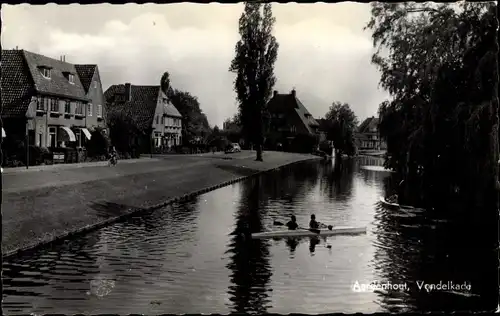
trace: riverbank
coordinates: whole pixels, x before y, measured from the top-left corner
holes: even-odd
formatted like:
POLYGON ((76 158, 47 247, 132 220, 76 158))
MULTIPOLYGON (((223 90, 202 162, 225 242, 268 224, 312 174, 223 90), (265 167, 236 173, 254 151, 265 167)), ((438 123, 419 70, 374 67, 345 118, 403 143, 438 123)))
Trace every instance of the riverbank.
POLYGON ((306 160, 319 159, 317 156, 278 152, 264 152, 264 162, 256 162, 253 153, 244 151, 230 156, 233 159, 207 159, 196 155, 176 156, 156 156, 152 159, 140 159, 135 163, 120 163, 114 167, 98 165, 79 168, 38 170, 38 172, 13 172, 2 175, 3 203, 2 252, 5 257, 78 234, 93 230, 118 221, 138 212, 152 210, 242 180, 259 173, 306 160))

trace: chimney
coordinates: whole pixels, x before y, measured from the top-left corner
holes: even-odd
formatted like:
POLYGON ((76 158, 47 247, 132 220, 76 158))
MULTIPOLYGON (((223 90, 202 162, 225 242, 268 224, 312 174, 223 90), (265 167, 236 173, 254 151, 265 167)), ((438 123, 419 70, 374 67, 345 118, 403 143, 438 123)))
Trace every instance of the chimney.
POLYGON ((276 97, 278 93, 278 91, 276 90, 274 90, 273 95, 273 97, 276 97))
POLYGON ((125 83, 125 91, 126 101, 131 101, 131 84, 129 83, 125 83))
POLYGON ((65 55, 63 55, 63 62, 65 62, 65 55))
POLYGON ((294 89, 292 89, 291 94, 293 97, 296 97, 296 90, 294 89))
POLYGON ((18 50, 18 47, 17 44, 15 50, 18 50))

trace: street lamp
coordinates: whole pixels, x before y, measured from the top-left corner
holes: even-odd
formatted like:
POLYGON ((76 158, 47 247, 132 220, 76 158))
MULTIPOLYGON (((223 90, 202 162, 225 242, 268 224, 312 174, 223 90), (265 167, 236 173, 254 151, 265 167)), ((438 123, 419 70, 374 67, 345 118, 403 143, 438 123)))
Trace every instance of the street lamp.
POLYGON ((37 99, 36 97, 32 97, 25 115, 26 119, 26 169, 30 168, 29 167, 29 125, 31 121, 34 125, 35 124, 34 120, 37 103, 37 99))

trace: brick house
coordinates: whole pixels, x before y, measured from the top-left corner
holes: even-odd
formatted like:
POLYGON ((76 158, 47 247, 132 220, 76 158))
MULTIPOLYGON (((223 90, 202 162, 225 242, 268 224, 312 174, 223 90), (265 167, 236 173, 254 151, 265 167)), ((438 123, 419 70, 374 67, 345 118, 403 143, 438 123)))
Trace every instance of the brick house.
POLYGON ((279 94, 278 91, 274 91, 273 96, 267 105, 270 116, 270 134, 273 134, 274 139, 278 139, 283 143, 284 147, 291 144, 298 136, 312 136, 319 139, 319 123, 313 117, 307 109, 297 97, 295 89, 288 94, 279 94))
POLYGON ((155 148, 167 148, 182 144, 182 116, 176 108, 171 104, 159 85, 155 86, 141 86, 124 83, 126 84, 113 85, 106 90, 104 94, 108 108, 119 111, 133 119, 144 136, 142 140, 142 144, 151 142, 155 148))
MULTIPOLYGON (((91 135, 89 129, 105 122, 89 119, 88 112, 89 97, 75 65, 69 63, 62 57, 58 60, 24 50, 2 50, 2 110, 1 115, 7 139, 25 140, 26 125, 28 125, 29 144, 52 149, 64 147, 82 148, 86 140, 90 139, 91 135), (27 120, 25 116, 31 101, 34 101, 34 118, 27 120)), ((93 77, 98 88, 101 84, 99 78, 97 66, 95 66, 93 77)), ((93 98, 97 100, 102 97, 97 90, 92 90, 93 98)))
POLYGON ((356 144, 358 150, 382 150, 386 149, 386 143, 380 138, 378 126, 379 122, 379 118, 373 116, 364 120, 359 126, 354 136, 356 144))

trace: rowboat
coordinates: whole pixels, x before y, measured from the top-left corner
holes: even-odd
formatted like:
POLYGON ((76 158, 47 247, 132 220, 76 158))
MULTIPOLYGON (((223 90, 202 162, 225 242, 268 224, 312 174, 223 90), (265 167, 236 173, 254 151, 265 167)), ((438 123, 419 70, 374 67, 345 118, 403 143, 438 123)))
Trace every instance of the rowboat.
POLYGON ((253 233, 251 238, 260 239, 265 238, 288 237, 311 237, 318 236, 325 237, 337 235, 341 235, 362 234, 366 233, 366 227, 343 227, 337 226, 332 228, 332 230, 327 229, 311 230, 306 229, 288 230, 273 231, 267 232, 253 233))

